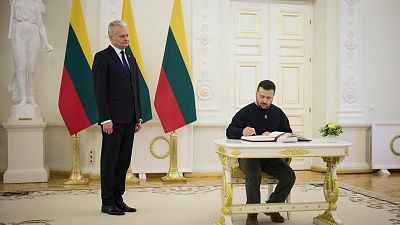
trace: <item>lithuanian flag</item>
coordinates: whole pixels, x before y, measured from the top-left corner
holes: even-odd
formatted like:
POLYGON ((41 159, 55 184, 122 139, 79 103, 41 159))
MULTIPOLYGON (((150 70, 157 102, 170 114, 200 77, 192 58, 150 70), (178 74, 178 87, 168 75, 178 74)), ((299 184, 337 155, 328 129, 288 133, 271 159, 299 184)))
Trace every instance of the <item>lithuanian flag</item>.
POLYGON ((137 36, 133 13, 130 0, 124 0, 123 2, 122 15, 121 19, 127 23, 130 38, 129 45, 126 49, 127 52, 135 57, 139 69, 138 73, 139 79, 139 87, 140 93, 139 93, 141 108, 141 112, 142 114, 141 119, 145 122, 152 119, 152 113, 151 108, 149 91, 148 86, 146 80, 142 58, 137 36))
POLYGON ((71 135, 75 134, 84 129, 98 122, 98 113, 94 93, 93 80, 91 70, 93 61, 93 57, 91 52, 80 0, 72 0, 72 10, 68 34, 66 50, 58 103, 59 110, 68 130, 71 135))
POLYGON ((180 0, 174 0, 173 9, 166 43, 163 61, 155 97, 155 107, 163 127, 165 133, 175 130, 197 120, 196 116, 195 99, 191 77, 191 73, 185 34, 181 2, 180 0))

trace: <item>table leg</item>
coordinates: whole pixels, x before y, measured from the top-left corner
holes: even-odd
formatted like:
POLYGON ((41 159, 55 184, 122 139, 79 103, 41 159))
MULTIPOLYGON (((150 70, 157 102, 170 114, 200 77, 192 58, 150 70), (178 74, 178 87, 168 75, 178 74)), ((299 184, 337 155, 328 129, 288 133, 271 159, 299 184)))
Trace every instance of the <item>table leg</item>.
POLYGON ((323 157, 323 161, 326 162, 327 169, 324 180, 324 195, 326 200, 329 204, 329 208, 322 214, 314 218, 313 223, 319 225, 345 225, 338 217, 336 212, 337 208, 336 202, 337 202, 339 194, 339 190, 337 177, 336 170, 336 164, 340 161, 340 157, 323 157))
POLYGON ((233 225, 232 222, 232 215, 231 211, 233 190, 232 189, 232 182, 231 178, 232 168, 233 165, 237 164, 237 160, 236 159, 232 159, 222 154, 218 155, 223 166, 223 178, 221 182, 221 213, 222 215, 219 220, 214 223, 217 225, 233 225))

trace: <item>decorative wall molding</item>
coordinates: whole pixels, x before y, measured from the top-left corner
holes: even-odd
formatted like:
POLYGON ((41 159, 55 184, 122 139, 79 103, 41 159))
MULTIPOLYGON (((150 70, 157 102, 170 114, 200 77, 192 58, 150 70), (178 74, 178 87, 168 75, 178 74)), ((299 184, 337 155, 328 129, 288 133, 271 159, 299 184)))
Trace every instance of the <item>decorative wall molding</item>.
POLYGON ((199 1, 193 1, 193 53, 192 57, 193 61, 193 76, 195 83, 195 90, 197 99, 197 110, 201 111, 208 110, 216 110, 217 106, 216 102, 215 93, 216 86, 215 81, 215 44, 216 34, 215 23, 216 19, 215 14, 216 6, 214 1, 204 0, 199 1))
POLYGON ((360 62, 360 0, 341 0, 340 15, 341 20, 340 27, 340 68, 340 92, 338 116, 338 120, 342 123, 357 122, 362 123, 366 121, 366 118, 362 109, 361 102, 361 85, 360 62))
POLYGON ((192 2, 192 75, 196 98, 196 104, 198 120, 197 123, 218 123, 225 122, 225 115, 221 107, 220 97, 224 95, 224 90, 218 87, 224 86, 218 83, 222 81, 217 75, 216 71, 218 67, 217 50, 217 40, 219 29, 217 27, 220 21, 218 15, 221 14, 219 1, 201 0, 192 2))

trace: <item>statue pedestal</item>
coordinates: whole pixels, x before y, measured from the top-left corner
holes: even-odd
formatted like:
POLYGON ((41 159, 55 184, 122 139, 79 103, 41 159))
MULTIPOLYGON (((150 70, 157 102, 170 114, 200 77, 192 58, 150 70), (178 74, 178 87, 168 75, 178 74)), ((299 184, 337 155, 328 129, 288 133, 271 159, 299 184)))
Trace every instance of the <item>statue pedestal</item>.
POLYGON ((35 106, 28 104, 26 105, 15 105, 11 106, 10 112, 10 116, 9 121, 11 119, 15 119, 19 120, 24 119, 30 118, 28 119, 35 118, 40 118, 41 121, 41 114, 39 106, 35 106))
POLYGON ((49 177, 49 170, 45 167, 44 136, 44 130, 47 124, 43 121, 41 117, 32 118, 26 117, 13 118, 9 118, 7 123, 3 123, 4 128, 7 130, 8 136, 8 168, 4 174, 3 183, 46 182, 47 182, 49 177))

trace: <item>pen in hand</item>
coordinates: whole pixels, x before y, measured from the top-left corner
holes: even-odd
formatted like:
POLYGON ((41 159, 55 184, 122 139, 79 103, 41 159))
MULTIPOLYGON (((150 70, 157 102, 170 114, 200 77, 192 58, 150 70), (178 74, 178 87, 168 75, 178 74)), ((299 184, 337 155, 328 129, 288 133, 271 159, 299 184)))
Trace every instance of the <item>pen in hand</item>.
POLYGON ((256 133, 255 129, 248 125, 246 126, 248 127, 244 128, 243 132, 243 136, 249 136, 256 135, 256 133))

